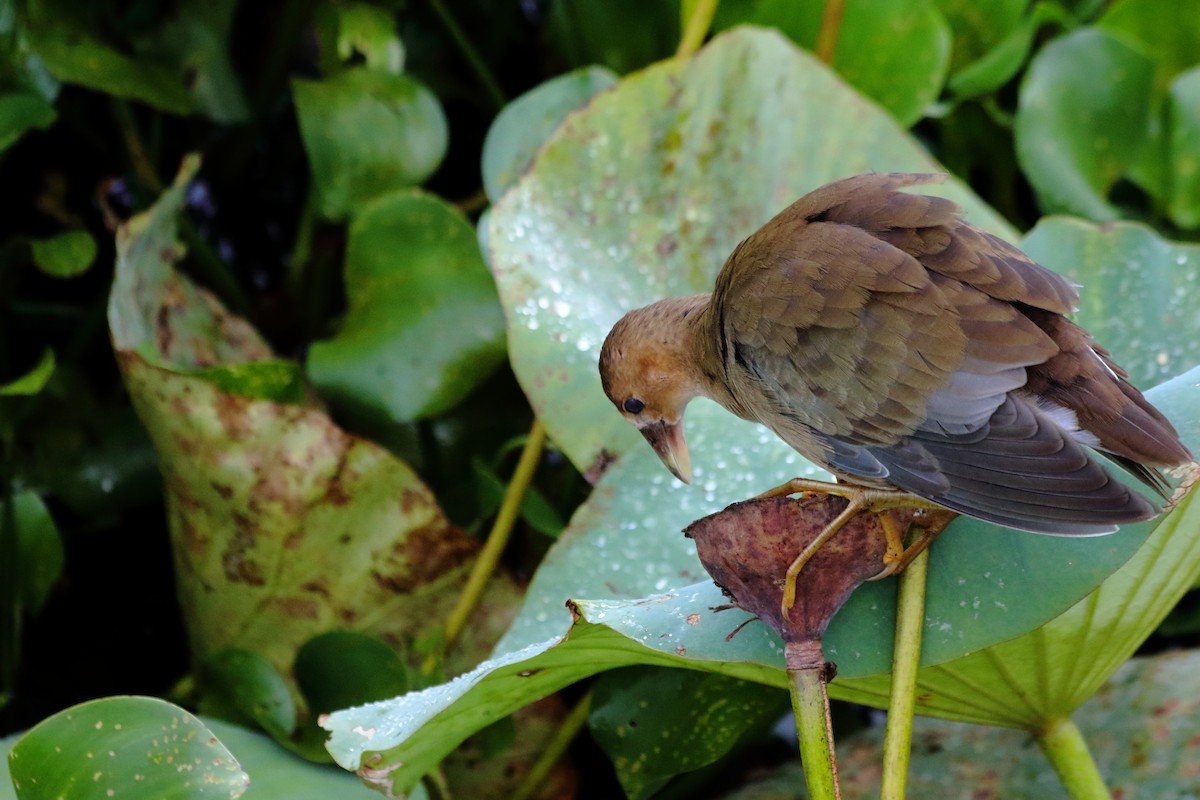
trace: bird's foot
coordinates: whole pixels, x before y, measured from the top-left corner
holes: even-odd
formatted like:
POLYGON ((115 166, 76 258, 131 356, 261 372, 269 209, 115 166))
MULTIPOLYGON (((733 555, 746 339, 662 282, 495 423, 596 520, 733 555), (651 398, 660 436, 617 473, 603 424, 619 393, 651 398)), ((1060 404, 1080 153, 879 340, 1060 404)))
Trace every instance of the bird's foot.
POLYGON ((759 497, 771 497, 801 493, 823 493, 843 497, 849 502, 846 508, 826 526, 824 530, 805 547, 788 568, 784 579, 782 609, 785 618, 795 603, 799 573, 821 547, 855 516, 863 511, 884 512, 894 509, 913 509, 922 517, 930 516, 930 525, 922 525, 923 534, 907 549, 903 542, 909 526, 901 523, 888 513, 878 514, 888 543, 884 560, 884 569, 873 579, 879 579, 900 571, 957 515, 933 503, 900 490, 863 487, 847 483, 840 484, 797 478, 764 493, 759 497))

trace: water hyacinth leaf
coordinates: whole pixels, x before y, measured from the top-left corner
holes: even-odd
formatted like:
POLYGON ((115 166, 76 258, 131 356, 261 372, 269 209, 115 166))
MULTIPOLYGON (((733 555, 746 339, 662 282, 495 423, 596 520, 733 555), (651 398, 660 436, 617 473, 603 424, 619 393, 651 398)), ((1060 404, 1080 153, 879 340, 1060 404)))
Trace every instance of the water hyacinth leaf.
POLYGON ((1097 28, 1084 28, 1054 40, 1038 53, 1022 82, 1014 131, 1017 154, 1022 170, 1034 186, 1043 211, 1076 213, 1098 221, 1114 220, 1119 214, 1107 197, 1112 186, 1140 157, 1148 135, 1155 64, 1147 57, 1097 28), (1097 84, 1105 85, 1105 92, 1093 91, 1097 84))
POLYGON ((0 95, 0 154, 14 143, 27 131, 33 129, 45 130, 56 120, 56 113, 52 105, 45 99, 32 92, 9 92, 0 95))
MULTIPOLYGON (((717 271, 735 245, 794 199, 828 180, 871 170, 942 171, 922 147, 885 113, 850 90, 826 68, 776 33, 745 27, 717 37, 693 59, 664 62, 632 76, 597 97, 554 133, 525 177, 498 202, 487 220, 490 260, 508 317, 511 358, 515 372, 551 437, 582 471, 604 452, 619 454, 641 439, 612 409, 602 393, 595 363, 607 329, 626 311, 664 296, 710 290, 717 271)), ((1012 230, 959 183, 951 180, 933 190, 963 204, 972 222, 1011 238, 1012 230)))
MULTIPOLYGON (((1200 549, 1196 545, 1200 522, 1200 505, 1193 487, 1198 475, 1193 464, 1171 474, 1184 482, 1177 491, 1178 505, 1162 519, 1148 540, 1128 562, 1068 611, 1030 633, 952 662, 924 668, 918 676, 918 713, 954 719, 1032 729, 1065 717, 1090 697, 1151 633, 1200 576, 1200 549)), ((1200 451, 1200 371, 1198 367, 1148 392, 1146 396, 1177 423, 1182 441, 1194 452, 1200 451)), ((882 707, 887 704, 887 678, 837 681, 831 687, 831 695, 882 707)))
MULTIPOLYGON (((397 643, 421 637, 447 616, 478 542, 446 521, 432 494, 409 467, 377 445, 344 432, 320 409, 230 394, 190 370, 213 365, 276 360, 254 330, 173 269, 180 252, 174 223, 197 163, 190 159, 173 187, 150 210, 131 219, 118 233, 118 262, 108 313, 117 359, 134 406, 157 449, 164 478, 180 600, 188 625, 191 650, 197 660, 229 647, 253 650, 286 676, 301 643, 335 627, 363 630, 397 643)), ((473 662, 508 623, 517 592, 512 582, 501 575, 492 581, 450 663, 473 662)))
MULTIPOLYGON (((40 496, 33 491, 19 491, 11 498, 16 540, 16 560, 15 577, 17 584, 17 598, 24 610, 35 614, 40 611, 61 575, 64 562, 62 538, 54 521, 40 496)), ((0 515, 7 515, 6 502, 0 498, 0 515)))
POLYGON ((934 4, 948 23, 953 33, 953 43, 951 61, 951 71, 955 73, 986 56, 1020 28, 1022 21, 1028 17, 1029 0, 998 0, 985 4, 975 3, 968 0, 935 0, 934 4))
POLYGON ((1143 53, 1156 62, 1159 73, 1156 82, 1161 88, 1174 76, 1200 61, 1197 45, 1200 41, 1200 29, 1195 21, 1200 18, 1200 0, 1121 0, 1110 5, 1096 23, 1097 27, 1143 53))
POLYGON ((84 230, 74 230, 65 232, 49 238, 32 240, 30 244, 34 263, 45 273, 56 278, 69 278, 84 273, 96 259, 97 245, 91 234, 84 230))
MULTIPOLYGON (((948 23, 931 0, 904 0, 900 2, 885 0, 850 0, 845 3, 831 66, 851 85, 886 109, 905 127, 922 118, 925 109, 935 100, 945 80, 950 61, 951 35, 948 23)), ((748 15, 721 15, 721 24, 750 23, 776 28, 807 49, 813 50, 817 42, 824 6, 822 0, 765 0, 755 6, 747 7, 748 15)))
POLYGON ((248 722, 260 727, 278 740, 285 741, 290 737, 297 724, 297 709, 287 680, 271 662, 254 651, 229 648, 213 653, 203 661, 198 672, 198 680, 203 692, 202 711, 229 719, 248 722))
POLYGON ((414 186, 426 180, 440 164, 448 144, 448 126, 439 102, 429 89, 411 77, 362 67, 351 68, 319 81, 296 79, 292 85, 302 139, 308 156, 319 213, 330 219, 343 219, 368 200, 403 187, 414 186))
POLYGON ((1170 180, 1167 200, 1168 212, 1175 223, 1186 228, 1200 227, 1200 65, 1179 75, 1170 85, 1166 118, 1169 126, 1168 143, 1170 180))
POLYGON ((293 669, 299 687, 305 697, 312 715, 397 696, 408 690, 410 683, 408 670, 393 648, 378 638, 353 631, 339 630, 318 635, 306 642, 298 651, 293 669))
MULTIPOLYGON (((1125 664, 1074 716, 1113 798, 1179 798, 1195 796, 1200 787, 1195 768, 1198 745, 1195 722, 1200 711, 1200 654, 1192 650, 1135 659, 1125 664)), ((1063 786, 1027 732, 919 718, 915 721, 907 784, 908 796, 946 800, 977 800, 981 797, 1026 798, 1065 798, 1063 786)), ((879 797, 883 731, 881 725, 837 741, 842 800, 865 800, 879 797)), ((725 796, 727 800, 791 800, 803 780, 799 763, 794 763, 725 796)))
POLYGON ((59 0, 39 0, 29 4, 25 21, 29 46, 55 78, 66 83, 74 83, 121 98, 140 101, 166 112, 177 114, 191 113, 194 100, 185 83, 183 70, 169 59, 156 56, 133 57, 96 37, 96 7, 59 0))
POLYGON ((443 199, 416 191, 402 189, 363 206, 350 225, 345 269, 348 310, 335 338, 314 344, 309 350, 308 372, 316 388, 339 404, 373 420, 394 423, 436 414, 457 404, 504 360, 504 321, 494 285, 478 247, 472 225, 443 199))
POLYGON ((9 769, 20 800, 52 800, 63 797, 96 800, 119 797, 135 800, 188 800, 208 797, 239 798, 244 792, 250 780, 233 755, 201 721, 178 706, 150 697, 110 697, 77 705, 45 719, 23 736, 9 752, 9 769))
POLYGON ((229 43, 238 0, 208 0, 202 3, 185 3, 180 5, 160 29, 138 41, 138 49, 142 54, 173 63, 186 80, 198 111, 215 121, 224 124, 238 124, 248 120, 251 113, 229 50, 229 43))
MULTIPOLYGON (((1052 217, 1043 219, 1023 240, 1022 248, 1041 263, 1081 284, 1079 309, 1073 316, 1112 353, 1116 361, 1128 371, 1132 382, 1144 390, 1200 364, 1200 309, 1194 300, 1200 291, 1200 245, 1168 241, 1143 224, 1119 222, 1103 226, 1072 218, 1052 217)), ((1189 417, 1174 418, 1177 424, 1189 417)))
POLYGON ((646 667, 632 667, 601 674, 593 688, 591 713, 588 722, 590 733, 611 759, 625 793, 630 798, 649 797, 675 775, 701 768, 723 756, 749 731, 779 719, 787 710, 787 696, 782 692, 764 691, 762 686, 713 673, 646 667))
POLYGON ((384 9, 369 5, 363 2, 353 2, 333 7, 333 11, 337 16, 337 56, 344 62, 351 62, 357 54, 361 54, 368 68, 398 75, 404 71, 405 48, 397 33, 395 16, 384 9))
POLYGON ((0 396, 29 396, 38 394, 46 385, 55 371, 56 365, 56 358, 52 349, 46 347, 35 366, 23 375, 7 383, 0 385, 0 396))
POLYGON ((529 166, 541 145, 570 112, 582 105, 594 95, 616 83, 617 77, 613 72, 602 67, 585 67, 549 80, 512 101, 504 107, 490 126, 483 147, 481 164, 485 189, 490 200, 495 203, 529 166))

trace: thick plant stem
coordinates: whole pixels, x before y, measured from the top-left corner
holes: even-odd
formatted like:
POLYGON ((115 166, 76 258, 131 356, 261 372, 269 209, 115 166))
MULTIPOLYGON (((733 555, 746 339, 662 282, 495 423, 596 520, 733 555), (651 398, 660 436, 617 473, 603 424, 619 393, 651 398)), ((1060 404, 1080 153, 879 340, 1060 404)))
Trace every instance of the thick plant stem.
POLYGON ((883 749, 883 768, 880 800, 904 800, 910 755, 917 675, 920 658, 929 552, 926 548, 916 556, 899 577, 896 627, 890 697, 883 749))
POLYGON ((476 605, 508 542, 525 496, 531 483, 545 443, 545 428, 536 419, 532 426, 512 479, 507 489, 493 526, 468 578, 467 582, 447 622, 445 632, 445 647, 449 647, 463 630, 472 611, 476 605))
POLYGON ((528 800, 537 794, 550 771, 559 760, 586 723, 590 712, 592 694, 590 689, 564 719, 552 737, 545 745, 538 758, 509 800, 528 800))
POLYGON ((826 0, 820 22, 820 26, 814 48, 814 52, 819 60, 826 64, 831 64, 835 54, 845 7, 845 0, 826 0))
POLYGON ((679 58, 693 55, 700 47, 710 27, 720 0, 696 0, 691 13, 688 18, 675 54, 679 58))
POLYGON ((1111 795, 1081 733, 1070 717, 1048 723, 1035 733, 1038 744, 1055 770, 1072 800, 1111 800, 1111 795))
POLYGON ((810 800, 840 800, 840 795, 826 683, 826 669, 820 640, 786 643, 786 654, 791 699, 798 732, 799 746, 807 789, 810 800))

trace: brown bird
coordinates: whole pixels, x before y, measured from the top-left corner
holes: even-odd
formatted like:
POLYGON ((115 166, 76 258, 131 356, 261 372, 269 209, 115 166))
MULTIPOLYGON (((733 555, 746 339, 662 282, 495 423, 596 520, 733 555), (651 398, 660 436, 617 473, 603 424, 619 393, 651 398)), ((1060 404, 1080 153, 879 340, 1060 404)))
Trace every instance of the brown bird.
MULTIPOLYGON (((941 507, 1012 528, 1059 535, 1096 535, 1160 513, 1162 505, 1123 485, 1094 450, 1100 450, 1167 500, 1167 487, 1157 469, 1190 459, 1171 423, 1126 380, 1127 375, 1088 333, 1065 317, 1079 301, 1075 286, 1007 243, 963 221, 953 201, 898 191, 901 187, 941 180, 939 175, 867 174, 830 183, 798 200, 737 246, 719 273, 713 293, 666 299, 629 313, 614 326, 603 345, 599 365, 604 391, 622 414, 639 429, 674 476, 690 482, 691 467, 683 429, 684 410, 693 396, 706 395, 739 417, 764 424, 805 457, 835 474, 843 486, 798 480, 776 491, 824 490, 850 498, 849 508, 789 570, 788 598, 807 555, 863 508, 941 507)), ((889 542, 890 561, 897 562, 896 542, 889 542)))

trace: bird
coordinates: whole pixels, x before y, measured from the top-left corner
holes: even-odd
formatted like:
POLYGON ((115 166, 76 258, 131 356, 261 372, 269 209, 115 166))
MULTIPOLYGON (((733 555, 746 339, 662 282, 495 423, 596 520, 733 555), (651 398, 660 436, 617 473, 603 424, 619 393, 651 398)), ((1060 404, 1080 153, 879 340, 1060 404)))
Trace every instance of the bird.
MULTIPOLYGON (((796 479, 766 494, 824 491, 847 498, 847 509, 796 559, 786 577, 785 612, 795 598, 795 582, 805 560, 855 514, 890 508, 943 509, 1023 531, 1057 535, 1099 535, 1160 514, 1170 494, 1160 470, 1191 460, 1170 420, 1146 400, 1106 349, 1068 316, 1080 301, 1076 285, 998 237, 966 222, 957 203, 904 189, 945 179, 939 174, 869 173, 836 180, 801 197, 736 246, 717 275, 713 292, 661 300, 623 315, 607 335, 598 362, 603 392, 681 482, 691 482, 691 463, 684 432, 684 412, 691 399, 705 395, 735 415, 766 426, 801 455, 832 473, 837 484, 796 479), (1114 463, 1154 490, 1153 500, 1118 480, 1114 463)), ((886 527, 889 565, 906 563, 900 532, 886 527)))

